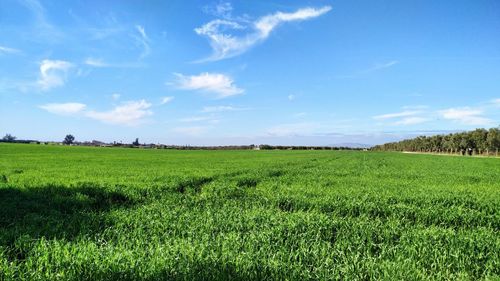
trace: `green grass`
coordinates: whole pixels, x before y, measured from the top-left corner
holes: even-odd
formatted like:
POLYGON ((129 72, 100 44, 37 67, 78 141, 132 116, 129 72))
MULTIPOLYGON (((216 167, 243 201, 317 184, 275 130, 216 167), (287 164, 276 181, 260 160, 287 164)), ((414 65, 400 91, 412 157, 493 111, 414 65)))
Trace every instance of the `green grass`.
POLYGON ((375 152, 315 151, 180 151, 0 144, 0 280, 382 280, 500 280, 500 159, 490 159, 375 152))

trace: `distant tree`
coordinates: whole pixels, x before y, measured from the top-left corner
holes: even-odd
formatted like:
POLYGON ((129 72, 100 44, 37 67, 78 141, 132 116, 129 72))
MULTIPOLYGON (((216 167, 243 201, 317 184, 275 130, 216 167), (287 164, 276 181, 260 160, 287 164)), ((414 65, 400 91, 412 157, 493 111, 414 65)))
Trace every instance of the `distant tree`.
POLYGON ((475 150, 480 154, 482 154, 488 147, 487 143, 487 139, 488 131, 485 129, 477 129, 469 133, 471 139, 474 145, 475 150))
POLYGON ((75 137, 73 135, 69 134, 67 135, 66 135, 63 141, 63 144, 69 145, 74 143, 75 137))
POLYGON ((2 139, 3 141, 8 142, 12 142, 17 139, 15 138, 17 137, 10 135, 12 134, 6 134, 2 139))
POLYGON ((134 142, 132 144, 135 146, 139 146, 140 145, 139 140, 137 137, 134 142))
POLYGON ((475 152, 481 154, 485 153, 489 154, 493 153, 497 155, 500 149, 500 127, 488 129, 477 129, 473 131, 456 133, 445 135, 425 136, 421 136, 411 139, 404 140, 397 142, 387 143, 373 147, 372 150, 401 151, 435 152, 459 153, 463 155, 467 154, 471 155, 475 152))
POLYGON ((488 132, 487 138, 486 141, 488 150, 497 154, 500 149, 500 128, 491 128, 488 132))

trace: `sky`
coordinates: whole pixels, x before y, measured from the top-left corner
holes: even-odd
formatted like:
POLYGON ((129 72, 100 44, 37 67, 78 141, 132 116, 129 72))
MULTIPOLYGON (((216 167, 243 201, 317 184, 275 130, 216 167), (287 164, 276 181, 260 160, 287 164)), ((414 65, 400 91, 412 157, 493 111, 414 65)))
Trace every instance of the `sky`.
POLYGON ((137 138, 143 143, 159 143, 185 145, 275 144, 288 145, 330 145, 351 143, 376 144, 417 136, 500 126, 500 2, 496 0, 458 1, 409 0, 267 1, 104 1, 1 0, 0 5, 0 135, 9 133, 20 139, 61 141, 67 133, 74 135, 77 141, 131 142, 137 138))

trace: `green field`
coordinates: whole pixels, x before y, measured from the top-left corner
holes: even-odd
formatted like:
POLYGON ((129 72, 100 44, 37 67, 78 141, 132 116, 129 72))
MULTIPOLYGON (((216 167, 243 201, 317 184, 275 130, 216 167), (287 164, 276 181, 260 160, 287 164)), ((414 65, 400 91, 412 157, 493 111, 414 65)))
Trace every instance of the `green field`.
POLYGON ((0 144, 0 280, 345 280, 500 280, 500 159, 453 157, 376 152, 322 151, 185 151, 0 144))

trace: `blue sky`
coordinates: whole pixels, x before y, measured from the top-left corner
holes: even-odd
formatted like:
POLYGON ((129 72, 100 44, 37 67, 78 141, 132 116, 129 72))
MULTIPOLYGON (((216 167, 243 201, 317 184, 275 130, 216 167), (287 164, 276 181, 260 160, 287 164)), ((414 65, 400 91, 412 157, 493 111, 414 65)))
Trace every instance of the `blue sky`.
POLYGON ((267 143, 271 144, 326 145, 345 143, 375 144, 417 135, 496 126, 500 125, 500 2, 494 0, 464 1, 212 1, 70 1, 2 0, 0 6, 0 134, 10 133, 22 139, 61 140, 70 132, 77 140, 132 141, 137 137, 143 142, 199 145, 267 143))

